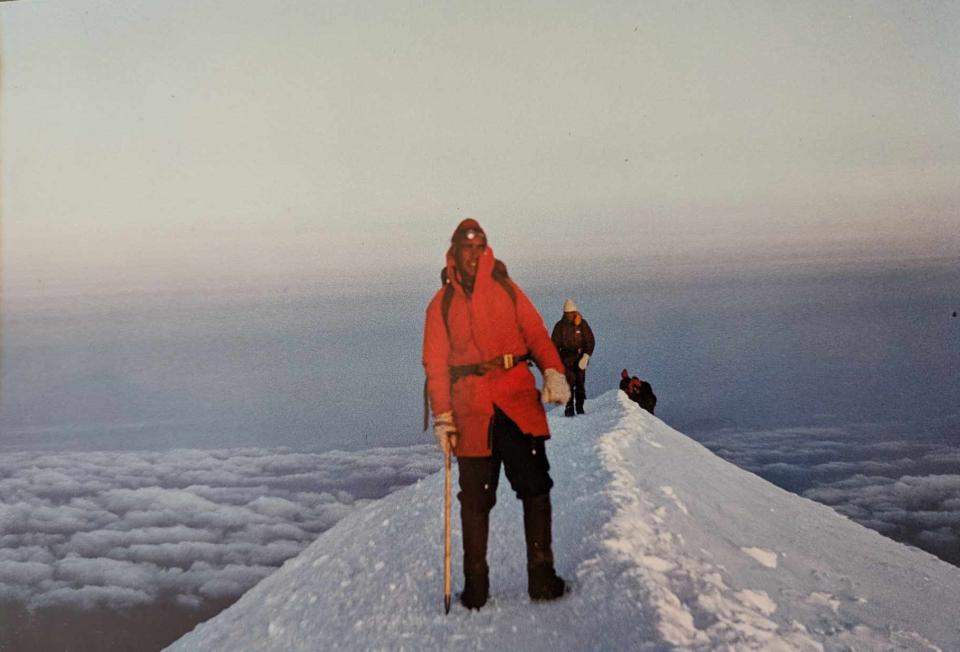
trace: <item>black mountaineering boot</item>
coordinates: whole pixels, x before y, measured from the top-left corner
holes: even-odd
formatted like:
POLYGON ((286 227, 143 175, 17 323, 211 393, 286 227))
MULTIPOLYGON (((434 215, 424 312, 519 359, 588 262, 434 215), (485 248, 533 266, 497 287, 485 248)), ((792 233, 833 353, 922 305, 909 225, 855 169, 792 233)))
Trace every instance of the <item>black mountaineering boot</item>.
POLYGON ((464 572, 465 582, 464 589, 460 597, 461 603, 469 609, 479 609, 485 605, 489 594, 489 574, 486 556, 489 525, 489 510, 474 510, 466 509, 461 506, 461 513, 464 553, 464 572))
POLYGON ((555 573, 551 541, 551 529, 552 511, 549 494, 523 499, 524 525, 527 548, 528 592, 531 599, 535 601, 551 600, 561 597, 566 589, 566 582, 555 573))
POLYGON ((574 417, 575 415, 575 411, 573 403, 572 402, 566 405, 564 415, 567 417, 574 417))
POLYGON ((469 609, 479 610, 486 604, 489 594, 489 578, 487 568, 473 570, 465 568, 464 572, 465 578, 465 582, 464 589, 460 597, 460 601, 463 606, 469 609))
POLYGON ((528 569, 528 593, 532 601, 550 601, 561 597, 566 592, 566 582, 557 575, 552 564, 540 564, 528 569))

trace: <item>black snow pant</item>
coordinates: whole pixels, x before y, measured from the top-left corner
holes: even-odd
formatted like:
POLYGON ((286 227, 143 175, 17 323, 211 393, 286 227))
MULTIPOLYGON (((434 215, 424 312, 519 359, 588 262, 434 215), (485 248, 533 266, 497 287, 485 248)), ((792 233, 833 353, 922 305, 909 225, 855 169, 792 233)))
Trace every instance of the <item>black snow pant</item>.
POLYGON ((527 547, 528 566, 546 563, 553 564, 551 541, 551 509, 549 492, 553 485, 549 472, 550 467, 545 450, 545 438, 525 435, 513 421, 496 407, 491 423, 492 453, 490 457, 458 457, 459 480, 464 553, 464 573, 467 578, 487 576, 488 568, 486 557, 489 528, 489 513, 495 504, 501 466, 505 469, 506 476, 518 499, 523 500, 524 516, 524 528, 527 547))
POLYGON ((572 364, 565 364, 565 376, 571 390, 571 397, 566 407, 566 414, 574 412, 582 414, 584 410, 583 407, 586 396, 585 387, 585 377, 586 371, 579 368, 578 362, 579 358, 572 364))

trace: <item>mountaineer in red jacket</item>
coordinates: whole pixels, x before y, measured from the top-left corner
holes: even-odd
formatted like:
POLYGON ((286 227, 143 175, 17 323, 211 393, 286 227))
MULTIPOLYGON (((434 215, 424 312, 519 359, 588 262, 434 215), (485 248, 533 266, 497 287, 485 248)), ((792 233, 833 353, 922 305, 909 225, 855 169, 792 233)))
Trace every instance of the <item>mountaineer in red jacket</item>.
POLYGON ((551 506, 549 492, 552 486, 544 443, 550 433, 536 382, 526 362, 531 359, 542 370, 544 378, 542 401, 565 405, 570 396, 562 364, 539 313, 519 287, 507 275, 505 266, 495 259, 481 226, 473 219, 463 220, 456 228, 447 254, 442 287, 427 307, 424 335, 423 360, 434 423, 434 433, 444 454, 451 449, 458 459, 465 584, 460 600, 468 608, 479 609, 486 603, 489 592, 488 567, 486 557, 490 511, 495 504, 501 464, 514 491, 523 504, 529 596, 536 601, 559 598, 567 588, 563 579, 556 575, 551 543, 551 506))

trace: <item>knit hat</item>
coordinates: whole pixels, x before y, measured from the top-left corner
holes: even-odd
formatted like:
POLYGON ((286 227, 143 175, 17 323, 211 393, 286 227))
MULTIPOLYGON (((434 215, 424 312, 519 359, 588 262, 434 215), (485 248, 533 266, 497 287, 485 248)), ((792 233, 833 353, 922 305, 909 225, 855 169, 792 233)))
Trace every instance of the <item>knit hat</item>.
POLYGON ((478 238, 486 245, 486 235, 482 228, 476 220, 472 218, 468 218, 461 221, 455 230, 450 240, 454 246, 473 242, 478 238))
POLYGON ((579 312, 573 300, 568 298, 564 301, 563 308, 563 313, 572 312, 579 312))
POLYGON ((629 374, 627 370, 628 369, 623 369, 621 373, 621 378, 625 380, 629 378, 629 374))

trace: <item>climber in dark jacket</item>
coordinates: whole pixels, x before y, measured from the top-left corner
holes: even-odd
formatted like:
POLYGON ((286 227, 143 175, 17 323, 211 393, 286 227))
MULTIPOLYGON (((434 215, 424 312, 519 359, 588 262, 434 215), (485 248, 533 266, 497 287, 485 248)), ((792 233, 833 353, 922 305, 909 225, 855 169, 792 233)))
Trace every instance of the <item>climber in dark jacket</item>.
POLYGON ((565 368, 566 379, 573 393, 565 408, 565 415, 569 417, 584 413, 585 389, 585 374, 590 357, 594 353, 595 341, 594 336, 589 325, 579 312, 572 299, 566 299, 563 306, 563 317, 555 325, 552 332, 552 340, 559 353, 565 368))

